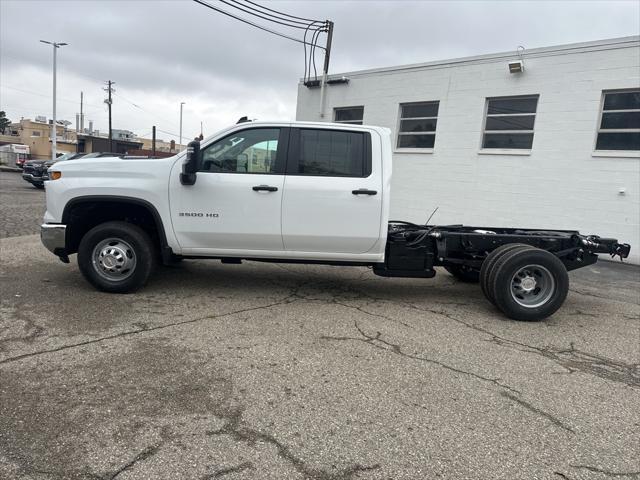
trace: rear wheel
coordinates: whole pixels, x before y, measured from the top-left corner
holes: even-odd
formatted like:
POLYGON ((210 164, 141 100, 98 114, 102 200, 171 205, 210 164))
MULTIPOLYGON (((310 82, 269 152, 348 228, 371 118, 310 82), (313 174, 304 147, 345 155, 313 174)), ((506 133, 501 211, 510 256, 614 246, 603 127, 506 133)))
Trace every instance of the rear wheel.
POLYGON ((557 311, 565 300, 568 292, 569 282, 568 274, 564 265, 556 256, 547 251, 532 247, 526 248, 522 247, 511 250, 496 261, 492 271, 490 288, 497 307, 510 318, 517 320, 530 321, 537 321, 545 319, 557 311))
POLYGON ((93 286, 102 291, 117 293, 127 293, 136 291, 146 283, 155 264, 155 253, 153 244, 147 234, 138 226, 124 222, 115 221, 98 225, 85 234, 80 243, 78 251, 78 264, 82 274, 93 286))
POLYGON ((491 252, 486 258, 482 264, 480 271, 480 283, 481 289, 486 298, 493 304, 495 305, 495 300, 492 293, 491 288, 489 288, 491 274, 494 266, 496 263, 502 256, 515 249, 522 248, 533 248, 526 244, 514 243, 500 246, 491 252))
POLYGON ((452 266, 446 266, 444 267, 446 271, 456 278, 464 282, 473 283, 477 283, 480 278, 480 272, 477 270, 467 266, 463 265, 454 265, 452 266))

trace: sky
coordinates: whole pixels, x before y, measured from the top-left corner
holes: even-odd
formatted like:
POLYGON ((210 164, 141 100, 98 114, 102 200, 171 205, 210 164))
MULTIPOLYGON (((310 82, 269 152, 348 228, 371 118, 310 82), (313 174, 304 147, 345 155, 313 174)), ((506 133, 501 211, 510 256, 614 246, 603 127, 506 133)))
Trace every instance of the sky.
MULTIPOLYGON (((79 110, 80 91, 84 92, 86 121, 93 120, 94 128, 106 132, 108 120, 104 89, 106 80, 114 81, 113 128, 130 130, 142 137, 150 137, 152 125, 157 125, 158 138, 179 140, 180 103, 184 101, 183 128, 185 142, 199 134, 202 122, 205 137, 245 116, 263 120, 294 120, 298 81, 304 74, 304 45, 270 34, 188 0, 76 0, 72 1, 0 0, 0 107, 11 120, 52 115, 52 47, 38 42, 42 39, 70 44, 58 50, 57 119, 67 119, 75 126, 75 115, 79 110)), ((253 0, 261 5, 299 17, 333 21, 335 25, 329 73, 334 73, 516 50, 519 45, 531 48, 640 34, 640 0, 498 1, 471 0, 429 1, 312 0, 282 1, 253 0)), ((296 38, 301 38, 305 31, 263 21, 218 0, 207 0, 210 4, 296 38)), ((317 49, 316 64, 319 71, 324 60, 322 50, 317 49)), ((324 45, 325 35, 319 36, 320 45, 324 45)))

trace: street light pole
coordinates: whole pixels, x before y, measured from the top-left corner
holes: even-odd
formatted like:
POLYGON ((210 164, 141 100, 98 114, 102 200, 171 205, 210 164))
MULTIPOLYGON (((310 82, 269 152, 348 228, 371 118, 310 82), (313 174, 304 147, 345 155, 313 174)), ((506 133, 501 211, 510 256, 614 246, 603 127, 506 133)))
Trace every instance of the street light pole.
POLYGON ((66 43, 59 43, 42 40, 39 41, 42 43, 52 45, 53 49, 53 111, 51 140, 52 142, 52 160, 56 160, 57 148, 57 129, 56 106, 56 79, 57 57, 57 49, 63 46, 69 45, 66 43))
POLYGON ((179 151, 181 151, 182 147, 182 135, 183 109, 183 105, 186 103, 181 101, 180 106, 180 117, 179 136, 179 151))

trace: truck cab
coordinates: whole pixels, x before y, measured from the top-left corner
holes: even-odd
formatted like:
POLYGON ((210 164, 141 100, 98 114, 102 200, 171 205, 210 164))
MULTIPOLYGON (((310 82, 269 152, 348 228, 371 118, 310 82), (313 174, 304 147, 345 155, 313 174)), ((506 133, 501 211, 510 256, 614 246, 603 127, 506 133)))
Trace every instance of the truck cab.
POLYGON ((177 162, 169 176, 169 191, 173 228, 180 253, 184 255, 227 256, 358 261, 379 261, 383 258, 387 224, 391 170, 390 159, 382 153, 389 152, 389 132, 384 129, 328 124, 271 124, 245 123, 239 128, 234 129, 201 145, 193 186, 180 183, 181 167, 177 162))

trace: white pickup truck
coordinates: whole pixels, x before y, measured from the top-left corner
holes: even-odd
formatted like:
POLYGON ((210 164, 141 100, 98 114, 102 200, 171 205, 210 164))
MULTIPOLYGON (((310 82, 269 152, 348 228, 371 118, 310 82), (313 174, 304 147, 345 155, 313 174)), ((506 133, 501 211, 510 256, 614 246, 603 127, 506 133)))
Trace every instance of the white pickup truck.
POLYGON ((312 263, 371 267, 380 276, 429 278, 435 275, 435 266, 442 266, 461 280, 480 282, 485 296, 509 317, 522 320, 541 320, 560 308, 568 292, 568 270, 595 263, 598 252, 628 257, 630 245, 568 231, 481 227, 422 225, 388 219, 392 165, 390 130, 378 127, 306 122, 282 123, 249 122, 235 125, 202 142, 191 142, 186 151, 170 158, 152 159, 108 157, 76 162, 59 162, 50 169, 46 188, 47 208, 40 234, 44 245, 64 262, 75 252, 82 275, 93 285, 102 291, 126 293, 143 287, 157 262, 170 263, 185 258, 214 258, 226 263, 239 263, 244 259, 258 261, 312 263))

